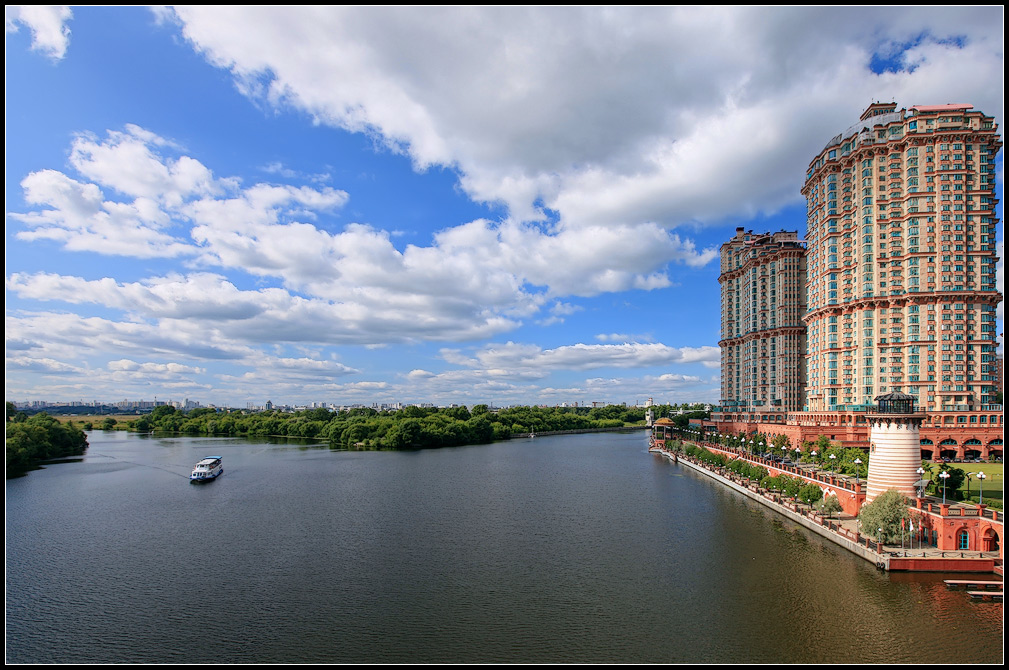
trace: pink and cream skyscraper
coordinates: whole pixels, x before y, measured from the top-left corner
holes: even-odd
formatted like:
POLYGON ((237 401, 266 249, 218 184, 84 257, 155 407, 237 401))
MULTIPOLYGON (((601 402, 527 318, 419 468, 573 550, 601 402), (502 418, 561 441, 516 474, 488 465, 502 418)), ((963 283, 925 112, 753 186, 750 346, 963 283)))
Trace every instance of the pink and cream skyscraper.
POLYGON ((1002 145, 994 119, 967 105, 916 106, 898 110, 893 102, 869 105, 858 122, 830 140, 810 164, 802 191, 807 201, 806 367, 805 410, 816 412, 870 404, 876 396, 893 392, 908 393, 924 411, 960 410, 994 404, 997 341, 996 308, 1001 299, 996 284, 995 158, 1002 145))
POLYGON ((720 247, 721 323, 721 410, 743 421, 768 420, 782 422, 788 412, 801 410, 804 402, 805 330, 802 320, 806 307, 806 247, 796 232, 755 233, 737 227, 735 236, 720 247))

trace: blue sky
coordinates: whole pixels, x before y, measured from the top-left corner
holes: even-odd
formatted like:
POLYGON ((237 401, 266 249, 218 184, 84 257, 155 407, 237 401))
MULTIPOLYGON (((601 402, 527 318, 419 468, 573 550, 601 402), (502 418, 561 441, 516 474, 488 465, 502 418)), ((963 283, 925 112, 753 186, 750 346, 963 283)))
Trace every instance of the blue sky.
POLYGON ((804 230, 804 204, 799 191, 809 159, 876 99, 910 105, 967 102, 1003 123, 1003 8, 955 8, 278 8, 6 7, 6 395, 8 400, 191 400, 215 404, 407 402, 521 404, 718 401, 718 247, 736 228, 804 230))

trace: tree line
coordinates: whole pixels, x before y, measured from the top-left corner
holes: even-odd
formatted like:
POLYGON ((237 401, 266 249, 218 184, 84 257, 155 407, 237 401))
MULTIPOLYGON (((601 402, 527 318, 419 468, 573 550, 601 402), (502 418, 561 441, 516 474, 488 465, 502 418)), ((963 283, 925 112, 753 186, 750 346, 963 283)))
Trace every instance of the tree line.
POLYGON ((411 406, 395 411, 379 411, 369 408, 358 408, 339 412, 318 408, 295 412, 234 410, 226 412, 204 407, 182 412, 168 405, 157 407, 149 414, 124 422, 105 419, 98 427, 105 429, 117 428, 143 432, 169 432, 193 435, 262 437, 275 436, 322 439, 339 448, 394 449, 409 449, 486 443, 520 434, 621 427, 644 422, 645 409, 612 405, 598 408, 513 407, 492 412, 487 405, 475 405, 471 410, 465 407, 431 408, 411 406))
POLYGON ((9 401, 6 405, 6 477, 21 475, 45 460, 82 455, 89 445, 82 429, 69 422, 65 424, 44 412, 30 416, 18 411, 9 401))

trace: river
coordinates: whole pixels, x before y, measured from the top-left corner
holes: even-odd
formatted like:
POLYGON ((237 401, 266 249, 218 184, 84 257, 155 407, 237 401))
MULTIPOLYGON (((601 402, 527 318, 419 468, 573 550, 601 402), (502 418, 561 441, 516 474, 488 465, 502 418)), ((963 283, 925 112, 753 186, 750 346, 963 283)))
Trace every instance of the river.
POLYGON ((478 662, 927 663, 1002 662, 1003 607, 945 590, 941 574, 889 574, 696 473, 648 453, 646 432, 537 437, 477 446, 404 452, 347 452, 316 445, 223 438, 157 437, 94 430, 86 456, 6 481, 6 659, 8 663, 478 662), (222 455, 226 472, 214 482, 192 485, 187 479, 194 462, 207 455, 222 455))

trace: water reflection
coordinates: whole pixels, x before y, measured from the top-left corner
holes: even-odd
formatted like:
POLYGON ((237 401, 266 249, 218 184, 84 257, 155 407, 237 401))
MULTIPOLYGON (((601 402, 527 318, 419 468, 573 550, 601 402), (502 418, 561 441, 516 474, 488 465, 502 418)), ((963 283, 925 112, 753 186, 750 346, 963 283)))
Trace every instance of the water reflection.
POLYGON ((409 453, 332 451, 324 444, 95 434, 84 462, 61 464, 8 483, 7 653, 9 662, 727 662, 999 662, 1002 658, 1002 605, 970 602, 965 593, 945 591, 939 575, 889 574, 698 474, 647 456, 643 435, 589 434, 409 453), (225 475, 204 487, 185 486, 192 464, 208 452, 224 455, 225 475))

